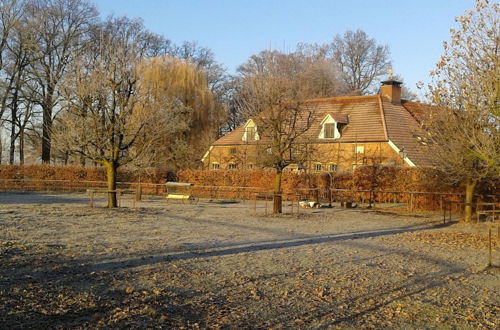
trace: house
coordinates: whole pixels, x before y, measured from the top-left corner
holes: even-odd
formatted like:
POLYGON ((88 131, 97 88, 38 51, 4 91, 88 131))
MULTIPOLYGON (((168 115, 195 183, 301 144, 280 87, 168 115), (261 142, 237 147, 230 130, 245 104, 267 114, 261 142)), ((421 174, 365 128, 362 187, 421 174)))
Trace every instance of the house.
MULTIPOLYGON (((304 134, 307 139, 309 154, 306 161, 302 164, 289 165, 290 170, 298 167, 316 171, 351 171, 358 166, 370 164, 410 166, 427 166, 431 165, 425 151, 425 142, 418 134, 421 130, 419 116, 430 106, 401 99, 401 82, 389 80, 383 82, 378 95, 335 97, 309 100, 304 102, 314 115, 313 123, 304 134)), ((210 147, 202 159, 205 168, 214 170, 221 169, 252 169, 259 166, 259 158, 265 145, 261 138, 263 128, 259 126, 258 122, 251 118, 247 122, 215 141, 210 147)))

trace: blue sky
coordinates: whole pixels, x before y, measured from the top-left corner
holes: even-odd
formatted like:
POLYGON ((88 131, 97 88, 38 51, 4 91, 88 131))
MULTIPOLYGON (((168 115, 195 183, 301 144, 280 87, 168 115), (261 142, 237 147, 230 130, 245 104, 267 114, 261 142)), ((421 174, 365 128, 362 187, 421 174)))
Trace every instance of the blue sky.
POLYGON ((267 0, 99 0, 95 2, 103 16, 114 15, 142 18, 147 28, 177 43, 187 40, 197 41, 199 45, 211 48, 218 59, 231 73, 250 56, 264 49, 293 50, 298 42, 319 43, 330 42, 336 34, 360 28, 381 44, 387 44, 390 48, 395 73, 403 76, 408 87, 416 91, 415 85, 418 81, 429 82, 428 74, 438 60, 442 52, 442 41, 449 39, 449 29, 456 26, 453 18, 474 7, 474 0, 380 0, 376 1, 362 0, 267 0))

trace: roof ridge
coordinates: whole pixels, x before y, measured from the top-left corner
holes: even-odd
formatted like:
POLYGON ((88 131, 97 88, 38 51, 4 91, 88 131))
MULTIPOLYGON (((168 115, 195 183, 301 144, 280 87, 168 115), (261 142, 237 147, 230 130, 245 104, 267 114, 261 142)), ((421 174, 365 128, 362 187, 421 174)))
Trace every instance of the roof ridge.
POLYGON ((377 94, 373 95, 369 95, 353 96, 340 96, 325 98, 311 99, 304 101, 305 103, 324 102, 339 100, 349 100, 364 99, 375 98, 379 95, 377 94))
POLYGON ((383 106, 382 98, 380 94, 378 96, 380 115, 381 114, 382 123, 384 134, 385 139, 388 140, 389 140, 387 128, 386 123, 385 114, 383 106))

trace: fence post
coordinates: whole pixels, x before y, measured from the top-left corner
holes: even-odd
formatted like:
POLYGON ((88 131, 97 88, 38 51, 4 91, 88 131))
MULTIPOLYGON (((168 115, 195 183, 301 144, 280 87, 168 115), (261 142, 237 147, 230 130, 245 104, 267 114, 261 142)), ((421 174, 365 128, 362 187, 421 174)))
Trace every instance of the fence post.
POLYGON ((94 196, 94 192, 92 191, 89 192, 90 198, 90 207, 93 208, 94 206, 93 200, 94 196))
POLYGON ((488 263, 488 267, 491 267, 492 265, 492 243, 491 245, 492 238, 491 227, 491 223, 489 226, 488 247, 489 251, 488 263))
POLYGON ((136 190, 135 199, 135 201, 141 201, 142 199, 142 186, 143 185, 139 184, 136 190))
POLYGON ((268 195, 266 192, 265 197, 265 215, 267 215, 267 209, 268 199, 268 195))
POLYGON ((254 211, 256 214, 257 204, 257 193, 254 193, 254 211))

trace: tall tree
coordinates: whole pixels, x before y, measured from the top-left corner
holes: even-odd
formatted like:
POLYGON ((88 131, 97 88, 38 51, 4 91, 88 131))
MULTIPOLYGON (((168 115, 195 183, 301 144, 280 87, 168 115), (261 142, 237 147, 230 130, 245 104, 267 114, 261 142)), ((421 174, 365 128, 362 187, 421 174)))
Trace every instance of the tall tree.
POLYGON ((107 168, 108 194, 108 207, 116 207, 116 177, 118 168, 135 160, 148 148, 148 144, 157 138, 165 118, 153 107, 138 107, 138 104, 147 104, 149 95, 142 93, 138 86, 141 78, 137 67, 146 55, 150 53, 149 44, 151 34, 145 30, 140 22, 121 18, 123 19, 111 19, 94 29, 92 40, 98 40, 97 48, 93 44, 86 52, 92 52, 91 57, 87 54, 73 63, 72 69, 65 82, 63 91, 65 96, 62 104, 64 111, 58 121, 57 139, 60 151, 74 153, 103 165, 107 168), (133 148, 140 140, 144 148, 133 148))
POLYGON ((311 126, 314 119, 313 112, 304 101, 309 98, 311 91, 311 86, 297 70, 297 63, 294 57, 276 53, 260 53, 264 56, 252 57, 248 63, 240 68, 241 75, 239 100, 247 118, 252 118, 256 125, 256 132, 246 133, 248 139, 258 137, 259 161, 262 166, 274 168, 276 173, 273 200, 273 213, 282 213, 282 175, 284 168, 291 164, 300 163, 307 155, 307 141, 305 134, 311 126))
POLYGON ((427 124, 434 149, 431 154, 434 158, 437 165, 447 173, 450 180, 463 183, 465 187, 465 221, 471 221, 473 196, 477 183, 488 178, 500 178, 500 112, 499 108, 500 98, 500 10, 499 4, 485 0, 477 0, 475 8, 456 19, 460 28, 451 30, 451 43, 444 42, 444 54, 432 73, 433 81, 429 87, 430 97, 440 110, 433 112, 427 124))
POLYGON ((36 49, 33 56, 32 67, 32 76, 38 87, 34 90, 35 98, 42 109, 42 147, 41 154, 42 162, 49 163, 51 156, 51 141, 52 125, 55 114, 53 110, 57 107, 59 100, 59 87, 70 63, 72 63, 83 48, 82 43, 87 38, 88 34, 98 15, 94 5, 85 0, 33 0, 28 3, 26 10, 29 16, 33 31, 35 31, 36 49))
MULTIPOLYGON (((210 89, 216 98, 215 111, 211 120, 215 121, 214 130, 214 134, 221 135, 224 125, 226 125, 228 120, 231 95, 231 86, 229 83, 230 79, 225 68, 221 64, 216 61, 214 53, 209 48, 201 47, 195 42, 184 41, 181 45, 171 45, 168 53, 176 57, 187 61, 195 65, 199 71, 204 73, 210 89)), ((194 126, 196 126, 196 122, 193 122, 194 126)))
MULTIPOLYGON (((149 152, 141 160, 142 166, 155 167, 166 167, 176 169, 189 168, 198 165, 200 157, 209 145, 213 141, 218 113, 216 95, 210 90, 205 71, 189 61, 183 60, 169 56, 164 56, 143 61, 139 67, 140 74, 139 89, 140 94, 148 95, 148 102, 137 105, 145 111, 159 110, 167 123, 168 127, 157 127, 162 131, 159 138, 153 146, 149 146, 149 152)), ((137 148, 144 148, 139 142, 137 148)))
POLYGON ((0 0, 0 78, 0 88, 1 92, 0 99, 0 125, 2 121, 3 115, 7 109, 7 103, 11 94, 11 90, 15 80, 15 75, 12 75, 12 61, 18 60, 12 55, 11 48, 11 44, 13 41, 13 35, 17 33, 19 34, 21 29, 20 26, 24 11, 24 2, 15 0, 0 0))
POLYGON ((378 45, 375 39, 371 38, 363 31, 359 29, 355 31, 346 31, 343 36, 337 35, 329 46, 329 52, 328 56, 334 59, 341 71, 343 80, 351 94, 364 94, 378 88, 377 82, 379 78, 386 74, 391 65, 389 47, 385 45, 378 45))

